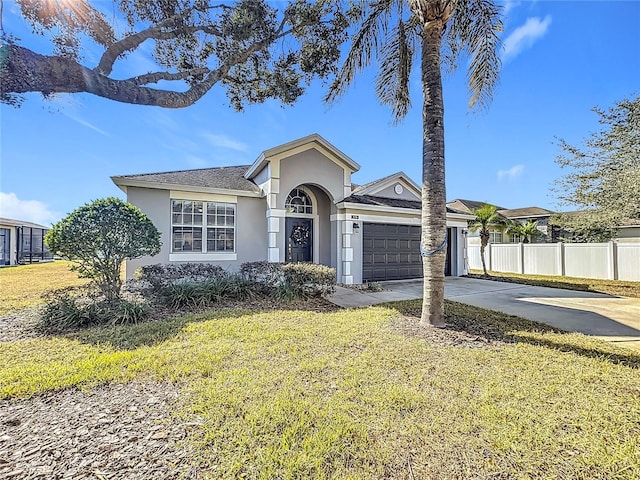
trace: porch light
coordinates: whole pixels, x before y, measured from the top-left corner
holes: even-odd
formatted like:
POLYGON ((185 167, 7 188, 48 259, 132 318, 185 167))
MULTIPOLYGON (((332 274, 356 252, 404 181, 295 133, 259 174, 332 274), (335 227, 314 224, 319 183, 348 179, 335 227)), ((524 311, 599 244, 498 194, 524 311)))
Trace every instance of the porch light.
POLYGON ((355 222, 353 224, 353 228, 354 232, 358 232, 360 226, 359 223, 355 222))

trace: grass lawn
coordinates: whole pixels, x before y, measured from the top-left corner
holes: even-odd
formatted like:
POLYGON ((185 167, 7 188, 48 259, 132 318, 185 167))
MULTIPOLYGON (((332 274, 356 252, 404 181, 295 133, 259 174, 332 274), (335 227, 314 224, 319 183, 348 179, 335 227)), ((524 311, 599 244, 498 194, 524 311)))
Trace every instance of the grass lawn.
MULTIPOLYGON (((573 277, 547 276, 541 275, 522 274, 499 272, 489 272, 490 277, 497 280, 502 280, 536 286, 541 286, 574 290, 596 292, 617 296, 640 298, 640 282, 613 280, 590 279, 573 277)), ((477 275, 482 275, 482 270, 470 270, 470 274, 477 275)))
POLYGON ((41 296, 44 292, 53 288, 60 288, 85 284, 88 280, 78 279, 77 273, 69 270, 70 262, 57 261, 44 263, 0 268, 0 316, 11 312, 36 305, 42 302, 41 296))
POLYGON ((420 310, 419 300, 329 313, 290 311, 251 312, 239 310, 224 310, 146 324, 92 329, 74 335, 0 343, 0 398, 20 398, 69 387, 89 389, 100 383, 151 379, 175 383, 183 392, 176 416, 201 421, 201 429, 189 440, 196 445, 203 478, 470 479, 640 479, 640 355, 581 335, 562 333, 553 328, 448 301, 446 314, 452 329, 423 333, 412 331, 411 317, 420 310), (436 341, 439 336, 467 339, 461 343, 436 341))

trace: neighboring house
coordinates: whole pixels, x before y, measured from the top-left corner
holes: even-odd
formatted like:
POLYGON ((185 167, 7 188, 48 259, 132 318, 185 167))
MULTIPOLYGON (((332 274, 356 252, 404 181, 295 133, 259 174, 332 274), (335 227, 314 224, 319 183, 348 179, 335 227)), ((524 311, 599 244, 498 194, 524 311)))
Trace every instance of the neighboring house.
MULTIPOLYGON (((549 226, 549 219, 556 212, 539 207, 534 206, 525 208, 509 209, 503 209, 497 210, 501 215, 512 221, 516 221, 525 224, 530 221, 537 222, 537 229, 542 233, 536 238, 530 239, 531 243, 546 243, 559 241, 556 237, 556 232, 551 224, 549 226)), ((523 240, 518 236, 505 233, 503 236, 503 243, 518 243, 523 240)))
POLYGON ((614 241, 623 242, 640 242, 640 219, 628 219, 625 224, 619 227, 616 235, 613 239, 614 241))
MULTIPOLYGON (((529 221, 537 222, 537 228, 542 234, 535 239, 531 239, 531 243, 553 243, 561 241, 566 237, 571 237, 559 227, 550 224, 549 220, 556 212, 535 206, 523 208, 508 209, 498 206, 498 213, 510 220, 524 224, 529 221)), ((640 242, 640 219, 630 219, 618 228, 618 232, 612 241, 625 242, 640 242)), ((457 199, 447 203, 447 207, 452 211, 474 215, 474 211, 489 202, 481 202, 470 200, 457 199)), ((522 240, 516 235, 512 235, 494 228, 490 228, 490 243, 517 243, 522 240)), ((480 245, 479 231, 468 233, 468 245, 480 245)), ((580 212, 563 212, 569 216, 580 212)))
MULTIPOLYGON (((237 270, 242 263, 264 260, 272 262, 305 261, 328 265, 336 269, 338 282, 348 284, 372 281, 417 278, 422 277, 422 263, 420 255, 421 191, 402 171, 359 187, 351 183, 351 176, 361 168, 358 164, 319 135, 314 134, 262 152, 252 165, 119 176, 111 178, 127 195, 127 200, 141 209, 161 231, 162 249, 158 255, 127 262, 127 278, 131 278, 137 268, 146 264, 180 262, 214 262, 230 270, 237 270)), ((457 276, 466 274, 466 230, 470 215, 448 209, 447 274, 457 276)))
MULTIPOLYGON (((542 234, 535 239, 531 239, 532 243, 538 243, 553 242, 557 241, 556 233, 549 224, 549 219, 555 212, 535 206, 531 207, 512 209, 505 209, 504 207, 496 206, 499 214, 510 220, 519 222, 523 224, 527 223, 528 221, 537 222, 537 228, 542 234)), ((456 211, 473 215, 475 210, 488 203, 469 200, 457 199, 447 203, 448 207, 456 211)), ((521 241, 519 237, 502 231, 496 228, 489 228, 490 238, 489 243, 517 243, 521 241)), ((469 232, 469 245, 480 245, 480 232, 469 232)))
MULTIPOLYGON (((625 219, 623 223, 618 228, 616 233, 612 239, 613 241, 625 243, 634 242, 640 242, 640 219, 625 219)), ((555 227, 558 232, 557 236, 567 241, 572 241, 572 232, 561 230, 560 227, 555 227)), ((582 211, 571 211, 562 213, 568 217, 579 215, 582 211)))
POLYGON ((48 227, 34 223, 11 219, 4 218, 0 218, 0 266, 6 266, 20 264, 24 264, 52 260, 53 258, 44 242, 44 237, 48 231, 48 227))

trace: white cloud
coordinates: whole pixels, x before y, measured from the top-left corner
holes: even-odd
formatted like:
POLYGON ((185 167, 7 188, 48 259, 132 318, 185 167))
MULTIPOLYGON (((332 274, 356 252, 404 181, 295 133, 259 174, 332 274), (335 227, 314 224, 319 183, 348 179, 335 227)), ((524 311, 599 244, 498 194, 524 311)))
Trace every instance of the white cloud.
POLYGON ((547 15, 543 20, 538 17, 529 17, 524 24, 513 31, 504 41, 503 60, 506 61, 513 59, 524 50, 531 47, 536 41, 544 36, 548 30, 552 20, 551 16, 547 15))
POLYGON ((223 148, 234 150, 242 152, 249 152, 249 146, 228 136, 224 135, 216 134, 204 134, 203 136, 208 140, 210 144, 214 146, 214 147, 223 148))
POLYGON ((71 113, 62 111, 62 113, 69 118, 80 124, 101 134, 106 136, 110 136, 110 134, 87 121, 71 113))
POLYGON ((46 204, 37 200, 20 200, 15 193, 8 193, 0 192, 0 217, 31 222, 47 226, 59 220, 60 216, 57 212, 52 212, 46 204))
POLYGON ((521 1, 515 0, 505 0, 503 10, 503 14, 506 16, 511 10, 515 8, 521 4, 521 1))
POLYGON ((502 181, 503 178, 507 178, 508 180, 512 180, 520 176, 524 169, 524 165, 519 164, 505 170, 499 170, 497 173, 498 181, 502 181))

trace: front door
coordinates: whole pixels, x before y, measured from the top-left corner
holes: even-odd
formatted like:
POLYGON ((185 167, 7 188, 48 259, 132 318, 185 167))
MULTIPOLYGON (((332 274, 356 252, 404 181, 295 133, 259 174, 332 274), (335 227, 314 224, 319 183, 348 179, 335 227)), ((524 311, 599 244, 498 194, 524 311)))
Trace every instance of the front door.
POLYGON ((313 259, 312 241, 313 237, 312 232, 312 220, 304 218, 294 218, 290 217, 286 219, 286 243, 287 247, 286 254, 286 262, 311 262, 313 259))

